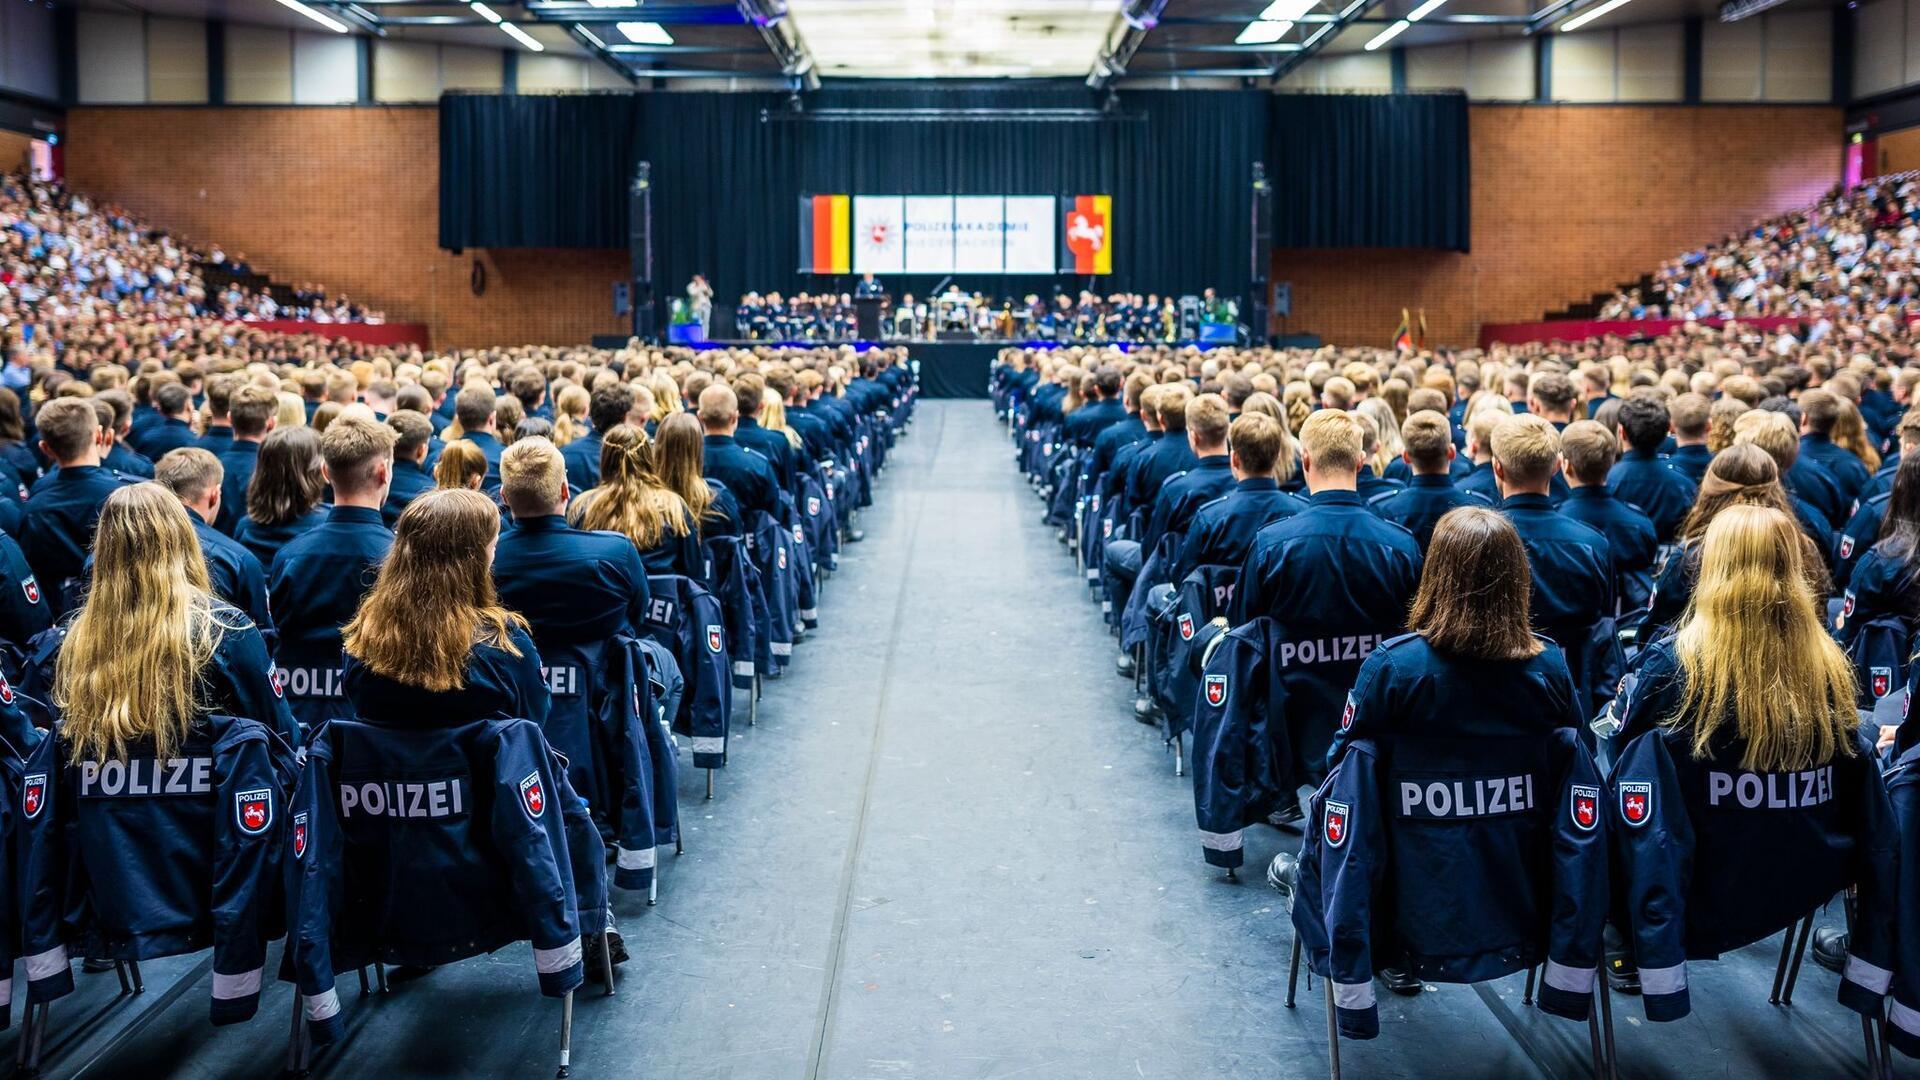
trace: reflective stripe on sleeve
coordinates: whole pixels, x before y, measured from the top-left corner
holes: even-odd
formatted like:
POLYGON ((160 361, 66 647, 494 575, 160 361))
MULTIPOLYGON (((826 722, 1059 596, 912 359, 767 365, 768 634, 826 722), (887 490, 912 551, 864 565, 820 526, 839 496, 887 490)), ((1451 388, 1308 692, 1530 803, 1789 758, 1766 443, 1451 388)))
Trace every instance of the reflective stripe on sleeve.
POLYGON ((1642 990, 1644 994, 1661 995, 1678 993, 1687 987, 1685 967, 1683 962, 1682 964, 1659 968, 1640 968, 1639 973, 1642 990))
POLYGON ((304 996, 306 1015, 310 1022, 322 1022, 330 1019, 340 1012, 340 1004, 336 990, 330 988, 322 994, 304 996))
POLYGON ((656 850, 651 847, 639 850, 628 849, 621 847, 617 849, 617 868, 625 870, 635 870, 650 869, 656 866, 656 850))
POLYGON ((1544 978, 1547 985, 1572 994, 1586 995, 1591 993, 1597 970, 1593 967, 1576 968, 1561 965, 1549 959, 1545 966, 1544 978))
POLYGON ((770 650, 772 655, 779 657, 791 656, 793 647, 790 642, 776 642, 770 643, 770 650))
POLYGON ((1199 830, 1201 844, 1203 848, 1219 851, 1234 851, 1241 850, 1243 845, 1243 830, 1236 829, 1230 832, 1222 833, 1199 830))
POLYGON ((1375 1006, 1376 998, 1373 983, 1368 981, 1363 983, 1349 984, 1334 982, 1333 987, 1336 1008, 1351 1010, 1365 1010, 1375 1006))
POLYGON ((1844 980, 1860 985, 1877 995, 1886 994, 1893 973, 1861 959, 1849 953, 1844 970, 1844 980))
POLYGON ((582 958, 582 941, 577 936, 566 945, 553 949, 534 948, 533 952, 537 973, 550 974, 564 971, 581 962, 582 958))
POLYGON ((68 967, 69 961, 64 946, 55 946, 54 948, 23 958, 29 981, 38 981, 51 976, 68 967))
POLYGON ((212 997, 217 1000, 229 1000, 249 997, 259 994, 263 969, 257 968, 242 974, 222 974, 217 972, 213 975, 212 986, 212 997))
POLYGON ((1889 1003, 1888 1018, 1898 1029, 1920 1038, 1920 1012, 1901 1004, 1897 999, 1889 1003))
POLYGON ((691 738, 692 746, 692 752, 696 754, 718 754, 724 752, 725 746, 725 737, 695 736, 691 738))
POLYGON ((733 675, 750 677, 755 673, 754 662, 750 661, 737 661, 732 664, 733 675))

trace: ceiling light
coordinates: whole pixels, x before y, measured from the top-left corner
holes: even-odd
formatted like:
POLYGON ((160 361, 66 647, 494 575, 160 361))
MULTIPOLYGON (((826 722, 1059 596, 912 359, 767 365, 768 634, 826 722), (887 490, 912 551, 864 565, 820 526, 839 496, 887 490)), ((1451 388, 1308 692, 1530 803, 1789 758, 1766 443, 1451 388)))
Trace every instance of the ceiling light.
POLYGON ((1629 0, 1607 0, 1607 1, 1576 16, 1561 24, 1558 28, 1560 32, 1570 32, 1576 30, 1624 5, 1629 0))
POLYGON ((349 27, 338 20, 297 0, 277 0, 284 6, 326 27, 336 33, 349 33, 349 27))
POLYGON ((502 18, 488 6, 478 0, 472 0, 470 7, 490 23, 496 25, 502 25, 502 18))
POLYGON ((573 28, 596 48, 606 48, 605 42, 594 33, 586 26, 582 24, 575 24, 573 28))
POLYGON ((630 8, 639 6, 640 0, 588 0, 589 5, 598 8, 630 8))
POLYGON ((669 46, 675 43, 670 33, 660 23, 647 21, 619 22, 616 27, 629 41, 635 44, 669 46))
POLYGON ((1313 10, 1317 5, 1317 0, 1274 0, 1259 16, 1260 21, 1296 21, 1313 10))
POLYGON ((1418 22, 1444 4, 1447 0, 1426 0, 1408 14, 1406 18, 1408 22, 1418 22))
POLYGON ((544 51, 544 45, 532 37, 516 25, 504 22, 499 25, 502 30, 529 50, 537 53, 544 51))
POLYGON ((1244 45, 1270 44, 1280 41, 1292 28, 1294 24, 1289 21, 1270 21, 1262 20, 1249 23, 1236 37, 1235 44, 1244 45))
MULTIPOLYGON (((1374 51, 1394 39, 1410 27, 1411 23, 1403 18, 1397 21, 1383 30, 1363 47, 1368 51, 1374 51)), ((1625 2, 1625 0, 1616 0, 1616 2, 1625 2)))

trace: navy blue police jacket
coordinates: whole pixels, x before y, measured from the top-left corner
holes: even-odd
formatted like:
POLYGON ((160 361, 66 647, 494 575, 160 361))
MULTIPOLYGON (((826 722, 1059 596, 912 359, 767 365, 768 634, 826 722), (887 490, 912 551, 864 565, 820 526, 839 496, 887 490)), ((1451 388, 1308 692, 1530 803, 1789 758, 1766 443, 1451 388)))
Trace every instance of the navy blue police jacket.
POLYGON ((742 417, 738 423, 734 438, 739 445, 760 454, 772 467, 778 489, 792 493, 796 480, 796 451, 783 432, 762 427, 753 417, 742 417))
POLYGON ((1360 675, 1341 757, 1309 804, 1292 920, 1312 969, 1331 980, 1339 1031, 1350 1038, 1373 1038, 1379 1031, 1372 977, 1383 967, 1402 965, 1425 980, 1465 984, 1496 978, 1545 962, 1538 1003, 1547 1011, 1578 1021, 1587 1018, 1608 907, 1608 854, 1602 780, 1574 725, 1571 680, 1557 651, 1550 649, 1530 660, 1487 663, 1446 657, 1411 635, 1383 645, 1360 675), (1475 693, 1481 677, 1522 696, 1526 703, 1475 693), (1482 707, 1474 713, 1454 708, 1468 698, 1482 707))
POLYGON ((1701 758, 1693 754, 1691 729, 1662 724, 1681 710, 1686 681, 1672 639, 1648 647, 1624 704, 1614 704, 1620 750, 1610 780, 1608 805, 1628 937, 1638 966, 1646 1015, 1652 1021, 1678 1020, 1690 1012, 1686 961, 1716 957, 1781 931, 1852 885, 1859 888, 1859 904, 1839 993, 1841 1003, 1865 1014, 1877 1014, 1892 977, 1899 835, 1871 746, 1856 733, 1851 752, 1798 771, 1762 772, 1742 768, 1746 747, 1729 718, 1701 758))
POLYGON ((268 944, 286 933, 282 864, 296 764, 294 751, 263 722, 215 713, 193 723, 179 747, 165 759, 156 758, 151 739, 133 745, 127 761, 75 759, 66 739, 43 739, 23 768, 20 810, 24 844, 21 898, 30 1001, 55 999, 73 988, 65 951, 69 945, 87 956, 138 961, 213 949, 211 1020, 215 1025, 247 1021, 257 1010, 268 944))
POLYGON ((322 502, 303 514, 284 522, 263 523, 243 514, 237 521, 231 536, 265 565, 270 565, 280 551, 294 540, 319 527, 327 521, 333 506, 322 502))
POLYGON ((590 431, 561 448, 568 485, 575 492, 583 492, 597 486, 600 480, 600 456, 603 443, 603 434, 597 431, 590 431))
POLYGON ((663 646, 673 655, 685 684, 676 715, 668 719, 674 731, 689 736, 694 767, 710 769, 725 767, 730 723, 732 692, 730 659, 721 603, 695 579, 676 575, 654 575, 649 582, 650 596, 643 635, 663 646))
POLYGON ((730 436, 707 435, 704 442, 703 474, 719 481, 733 494, 744 520, 749 520, 759 511, 778 517, 780 484, 771 463, 763 456, 747 448, 730 436))
POLYGON ((221 502, 216 527, 223 533, 233 535, 240 519, 245 516, 249 486, 258 461, 260 441, 230 438, 226 446, 218 452, 223 471, 221 502))
POLYGON ((469 652, 464 673, 464 686, 456 690, 436 691, 400 682, 375 672, 355 657, 344 657, 342 679, 348 714, 366 722, 385 727, 417 729, 454 727, 489 718, 525 718, 544 728, 551 708, 551 696, 542 667, 542 659, 532 638, 525 630, 510 629, 507 641, 512 651, 497 643, 479 642, 469 652))
POLYGON ((1625 451, 1609 473, 1607 483, 1614 496, 1640 509, 1653 524, 1659 543, 1671 543, 1694 500, 1698 485, 1669 460, 1654 453, 1630 449, 1625 451))
POLYGON ((1803 455, 1798 458, 1783 478, 1783 484, 1791 495, 1812 507, 1831 529, 1838 529, 1844 526, 1853 509, 1852 499, 1843 493, 1839 483, 1825 467, 1813 459, 1803 455))
POLYGON ((644 623, 649 592, 646 569, 632 543, 621 534, 575 529, 560 514, 515 519, 514 527, 499 537, 494 564, 494 575, 502 604, 528 619, 536 642, 572 643, 610 638, 621 631, 635 632, 644 623))
POLYGON ((1413 474, 1402 489, 1380 492, 1369 501, 1368 506, 1382 518, 1406 529, 1413 535, 1422 552, 1426 550, 1439 519, 1452 510, 1465 506, 1487 507, 1492 504, 1482 495, 1459 486, 1447 474, 1413 474))
POLYGON ((0 657, 0 673, 18 679, 25 649, 32 638, 49 628, 52 623, 52 609, 21 549, 10 537, 0 534, 0 648, 6 655, 0 657))
POLYGON ((496 493, 501 485, 500 462, 506 446, 491 431, 467 432, 462 437, 480 449, 488 464, 487 471, 482 482, 482 489, 489 493, 496 493))
POLYGON ((1236 568, 1243 564, 1255 535, 1267 525, 1306 510, 1308 501, 1282 491, 1273 477, 1250 477, 1237 481, 1231 490, 1194 511, 1185 531, 1185 537, 1173 564, 1169 580, 1178 583, 1200 565, 1222 565, 1236 568))
POLYGON ((1068 442, 1080 447, 1091 447, 1106 428, 1125 419, 1127 415, 1123 402, 1116 398, 1084 404, 1066 416, 1063 426, 1063 433, 1068 442))
POLYGON ((1173 476, 1190 470, 1199 460, 1184 432, 1166 433, 1138 454, 1128 484, 1128 505, 1130 507, 1151 507, 1162 489, 1173 476))
POLYGON ((17 539, 22 533, 31 490, 22 474, 7 460, 0 458, 0 532, 17 539))
POLYGON ((293 807, 288 855, 292 915, 288 949, 315 1042, 332 1042, 342 1030, 335 972, 375 962, 437 967, 528 939, 541 994, 562 997, 584 982, 582 929, 597 933, 604 924, 583 927, 582 911, 595 887, 604 905, 604 848, 536 724, 522 717, 395 731, 349 720, 321 725, 306 756, 293 807))
POLYGON ((152 461, 124 443, 116 442, 102 458, 102 466, 117 472, 140 479, 152 479, 154 475, 154 466, 152 461))
POLYGON ((376 509, 342 506, 331 509, 327 521, 286 545, 274 557, 268 570, 269 594, 281 639, 276 654, 283 679, 300 722, 310 725, 329 717, 349 715, 341 679, 340 628, 351 620, 392 544, 392 536, 376 509))
POLYGON ((1920 1057, 1920 903, 1915 900, 1920 897, 1920 748, 1909 747, 1898 757, 1883 778, 1899 832, 1898 883, 1897 894, 1900 902, 1895 929, 1898 952, 1887 1010, 1885 1033, 1889 1043, 1910 1057, 1920 1057))
MULTIPOLYGON (((1850 512, 1856 500, 1863 498, 1871 482, 1872 474, 1861 459, 1850 451, 1833 442, 1829 436, 1809 432, 1800 436, 1800 458, 1816 463, 1833 479, 1850 512)), ((1836 529, 1844 522, 1833 522, 1836 529)))
POLYGON ((1910 623, 1920 614, 1920 569, 1912 553, 1902 556, 1896 553, 1886 540, 1873 545, 1859 560, 1842 595, 1842 603, 1834 624, 1835 637, 1845 646, 1851 644, 1857 631, 1872 621, 1890 616, 1904 618, 1910 623))
POLYGON ((1183 533, 1192 518, 1201 507, 1231 491, 1236 486, 1228 455, 1222 453, 1198 459, 1184 474, 1171 478, 1162 486, 1154 500, 1147 527, 1141 539, 1143 552, 1151 552, 1163 535, 1183 533))
POLYGON ((270 653, 274 652, 279 633, 271 618, 264 566, 259 559, 243 545, 219 532, 196 512, 189 510, 188 516, 200 544, 214 594, 246 614, 262 634, 270 653))
POLYGON ((21 548, 41 588, 51 600, 56 618, 79 604, 79 584, 102 504, 115 490, 132 481, 100 466, 74 466, 54 469, 36 484, 27 503, 28 512, 21 536, 21 548))
POLYGON ((1094 438, 1088 474, 1099 478, 1114 466, 1116 456, 1121 449, 1146 437, 1145 427, 1136 414, 1129 413, 1124 418, 1106 426, 1094 438))
POLYGON ((1535 629, 1572 648, 1595 623, 1613 614, 1613 558, 1605 536, 1589 526, 1559 513, 1546 495, 1516 494, 1505 499, 1499 509, 1513 524, 1527 552, 1533 578, 1531 614, 1535 629))
POLYGON ((1287 726, 1295 763, 1315 780, 1324 774, 1325 753, 1335 731, 1346 693, 1361 664, 1379 643, 1402 632, 1410 600, 1418 585, 1422 556, 1411 533, 1372 514, 1354 491, 1328 490, 1312 494, 1308 510, 1265 527, 1256 535, 1239 578, 1229 619, 1234 626, 1263 615, 1272 617, 1280 635, 1272 656, 1288 698, 1287 726))
POLYGON ((209 423, 195 445, 218 456, 224 453, 233 443, 233 430, 230 424, 216 424, 209 423))
POLYGON ((1844 588, 1849 581, 1856 565, 1877 541, 1891 495, 1890 491, 1872 495, 1864 499, 1849 519, 1835 541, 1832 564, 1832 576, 1836 588, 1844 588))
POLYGON ((1198 837, 1206 864, 1233 870, 1244 863, 1244 828, 1296 805, 1295 761, 1287 727, 1290 717, 1283 669, 1274 662, 1283 640, 1274 619, 1262 616, 1221 631, 1217 622, 1198 628, 1191 642, 1200 659, 1200 679, 1190 711, 1193 742, 1191 756, 1198 837))
POLYGON ((1469 470, 1463 475, 1455 478, 1454 483, 1459 490, 1479 497, 1485 500, 1487 505, 1497 505, 1502 497, 1493 469, 1492 462, 1471 463, 1469 470))
POLYGON ((1614 596, 1626 610, 1639 610, 1649 596, 1659 547, 1652 522, 1637 508, 1615 497, 1605 485, 1595 484, 1572 488, 1569 499, 1560 505, 1559 513, 1585 525, 1606 537, 1613 568, 1614 596))
POLYGON ((1711 462, 1713 455, 1704 444, 1677 445, 1668 458, 1670 466, 1688 477, 1696 486, 1701 483, 1711 462))
POLYGON ((199 440, 188 421, 175 418, 165 418, 148 430, 144 438, 135 443, 135 450, 151 461, 156 462, 168 452, 174 449, 198 446, 199 440))
POLYGON ((381 512, 383 520, 390 529, 396 524, 400 515, 414 499, 436 487, 434 477, 423 465, 407 460, 396 459, 392 464, 391 479, 388 495, 381 512))

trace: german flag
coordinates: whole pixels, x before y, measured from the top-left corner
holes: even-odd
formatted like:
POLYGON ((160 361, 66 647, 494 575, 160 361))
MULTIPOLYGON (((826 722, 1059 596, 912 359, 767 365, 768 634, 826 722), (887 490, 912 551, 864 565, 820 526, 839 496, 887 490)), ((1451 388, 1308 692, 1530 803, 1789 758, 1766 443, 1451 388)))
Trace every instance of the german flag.
POLYGON ((1104 275, 1112 273, 1112 228, 1111 197, 1107 195, 1078 195, 1067 210, 1062 234, 1067 255, 1072 261, 1073 273, 1087 275, 1104 275))
POLYGON ((843 194, 802 196, 800 211, 800 264, 802 272, 820 274, 848 274, 851 270, 850 225, 850 197, 843 194))
POLYGON ((1399 352, 1412 352, 1415 347, 1412 333, 1410 313, 1407 309, 1403 308, 1402 318, 1394 335, 1392 348, 1399 352))

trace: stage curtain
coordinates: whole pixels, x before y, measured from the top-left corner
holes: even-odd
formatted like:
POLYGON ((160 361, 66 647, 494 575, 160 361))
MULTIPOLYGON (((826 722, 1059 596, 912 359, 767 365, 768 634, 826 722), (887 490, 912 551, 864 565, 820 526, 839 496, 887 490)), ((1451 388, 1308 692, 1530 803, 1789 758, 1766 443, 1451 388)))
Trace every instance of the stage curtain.
POLYGON ((1271 105, 1269 158, 1274 180, 1274 245, 1278 247, 1393 247, 1468 250, 1470 237, 1470 175, 1467 98, 1462 93, 1375 95, 1275 95, 1271 105))
POLYGON ((451 95, 442 96, 440 107, 440 243, 443 248, 491 247, 626 247, 626 189, 633 159, 633 95, 451 95))

